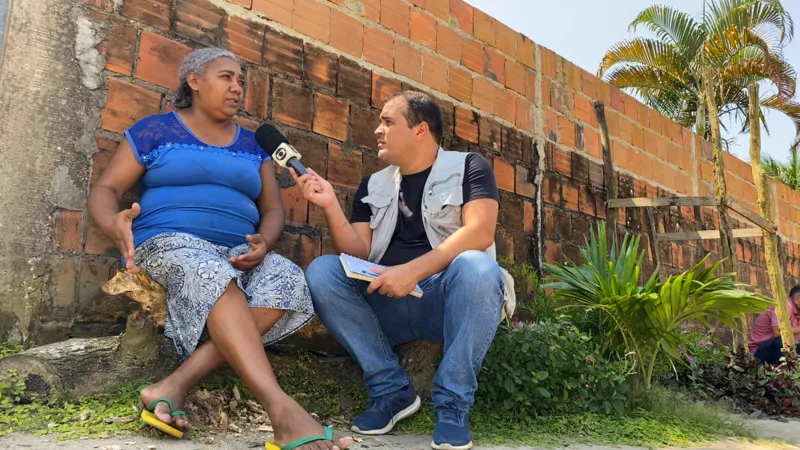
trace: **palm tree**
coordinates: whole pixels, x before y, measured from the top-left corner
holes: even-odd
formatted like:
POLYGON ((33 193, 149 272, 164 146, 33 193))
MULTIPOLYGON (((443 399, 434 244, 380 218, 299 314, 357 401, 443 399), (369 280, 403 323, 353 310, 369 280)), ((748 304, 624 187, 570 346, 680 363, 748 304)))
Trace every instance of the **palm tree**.
POLYGON ((714 76, 714 91, 721 118, 726 115, 742 125, 742 132, 749 131, 747 85, 753 82, 768 82, 774 89, 774 94, 760 97, 761 119, 765 126, 764 109, 778 110, 792 119, 797 129, 797 143, 800 143, 800 103, 793 100, 796 86, 796 72, 782 56, 782 49, 793 39, 794 27, 792 19, 779 0, 711 0, 699 20, 670 6, 655 5, 643 10, 629 26, 629 32, 642 25, 655 34, 655 38, 638 37, 617 43, 605 54, 598 75, 619 88, 629 90, 650 106, 688 128, 694 128, 699 135, 708 138, 708 121, 702 95, 702 74, 704 68, 710 67, 714 76))
POLYGON ((764 173, 768 176, 776 178, 792 189, 800 191, 800 157, 794 148, 790 153, 788 161, 784 162, 775 159, 769 156, 764 158, 763 167, 764 173))

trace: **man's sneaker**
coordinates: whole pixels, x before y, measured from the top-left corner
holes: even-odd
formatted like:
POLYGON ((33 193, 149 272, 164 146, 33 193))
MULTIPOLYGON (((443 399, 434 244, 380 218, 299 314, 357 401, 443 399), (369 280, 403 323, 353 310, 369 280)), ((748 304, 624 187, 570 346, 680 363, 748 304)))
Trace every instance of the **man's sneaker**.
POLYGON ((469 418, 467 412, 460 411, 453 409, 436 409, 436 420, 431 447, 436 450, 470 450, 473 446, 471 432, 469 428, 469 418))
POLYGON ((391 431, 396 423, 416 413, 420 408, 421 404, 421 400, 415 393, 413 388, 410 384, 400 390, 371 400, 369 408, 362 414, 353 420, 351 429, 355 432, 366 435, 380 435, 385 434, 391 431))

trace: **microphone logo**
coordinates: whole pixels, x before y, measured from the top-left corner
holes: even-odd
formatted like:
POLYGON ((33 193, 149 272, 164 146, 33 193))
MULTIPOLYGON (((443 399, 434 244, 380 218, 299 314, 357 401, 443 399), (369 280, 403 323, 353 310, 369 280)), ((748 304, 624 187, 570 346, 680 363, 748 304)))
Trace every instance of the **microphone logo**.
POLYGON ((277 164, 278 164, 282 167, 286 168, 289 161, 293 158, 300 160, 301 156, 293 147, 285 143, 281 143, 278 147, 273 154, 273 158, 277 164))

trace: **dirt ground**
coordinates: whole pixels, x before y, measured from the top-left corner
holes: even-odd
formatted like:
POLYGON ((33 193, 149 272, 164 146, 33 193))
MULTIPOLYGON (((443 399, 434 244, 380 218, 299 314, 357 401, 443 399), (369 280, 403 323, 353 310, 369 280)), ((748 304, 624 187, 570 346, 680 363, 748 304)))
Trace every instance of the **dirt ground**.
MULTIPOLYGON (((106 450, 249 450, 263 448, 265 439, 269 438, 266 434, 230 433, 204 437, 198 440, 129 436, 110 439, 89 439, 57 442, 51 437, 38 437, 22 434, 15 434, 0 438, 0 449, 71 450, 85 450, 89 449, 106 450)), ((735 440, 719 441, 707 446, 695 447, 696 450, 800 450, 800 421, 782 422, 766 420, 753 420, 749 422, 757 432, 760 439, 754 442, 735 440)), ((413 436, 403 435, 360 439, 351 446, 351 450, 430 450, 430 436, 413 436)), ((644 447, 615 447, 582 445, 563 448, 574 450, 609 450, 613 449, 636 450, 649 450, 644 447)), ((479 450, 510 450, 510 447, 476 447, 479 450)), ((521 447, 517 450, 540 450, 532 447, 521 447)))

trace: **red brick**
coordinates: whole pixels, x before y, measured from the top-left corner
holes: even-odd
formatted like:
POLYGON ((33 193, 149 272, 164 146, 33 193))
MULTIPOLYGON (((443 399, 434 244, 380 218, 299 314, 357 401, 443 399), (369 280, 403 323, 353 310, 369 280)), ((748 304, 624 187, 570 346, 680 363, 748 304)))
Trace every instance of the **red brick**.
POLYGON ((634 121, 639 121, 638 112, 638 102, 632 97, 624 93, 623 94, 623 99, 625 107, 624 108, 624 114, 634 121))
POLYGON ((580 92, 581 88, 581 69, 577 66, 570 62, 566 62, 566 81, 567 85, 573 93, 580 92))
POLYGON ((98 9, 103 9, 101 10, 109 11, 113 8, 110 0, 83 0, 83 3, 98 9))
POLYGON ((640 149, 644 149, 644 130, 638 124, 634 123, 631 130, 631 142, 633 146, 640 149))
POLYGON ((536 193, 536 188, 531 179, 529 169, 517 163, 516 168, 516 172, 515 189, 517 194, 530 198, 534 198, 536 193))
POLYGON ((165 88, 172 89, 177 88, 179 83, 178 74, 180 65, 191 50, 190 48, 182 44, 147 31, 144 31, 141 36, 136 77, 141 80, 152 83, 165 88))
POLYGON ((216 44, 218 35, 224 32, 224 23, 226 15, 225 11, 207 0, 177 0, 176 4, 175 21, 175 32, 179 35, 187 38, 204 45, 212 45, 216 44))
POLYGON ((524 66, 512 60, 507 60, 505 68, 506 72, 506 77, 507 79, 505 85, 509 88, 523 95, 526 93, 526 70, 524 66))
POLYGON ((516 117, 516 96, 510 91, 502 87, 498 86, 495 91, 495 95, 494 102, 495 102, 494 111, 496 115, 511 123, 515 123, 516 117))
POLYGON ((172 0, 127 0, 122 3, 121 14, 126 17, 146 24, 163 31, 168 31, 170 28, 170 21, 172 0))
POLYGON ((281 196, 285 211, 285 218, 287 223, 296 224, 306 224, 308 217, 308 211, 309 203, 303 196, 298 186, 295 185, 287 188, 281 189, 281 196))
POLYGON ((363 56, 367 61, 389 70, 393 70, 394 58, 394 38, 390 35, 376 28, 364 26, 364 43, 363 56))
POLYGON ((353 105, 351 108, 351 117, 350 122, 352 131, 351 136, 353 144, 369 148, 374 148, 376 144, 377 140, 375 135, 375 131, 378 126, 380 121, 379 116, 380 111, 372 108, 353 105))
POLYGON ((96 136, 96 140, 98 151, 92 154, 91 172, 89 185, 91 189, 96 183, 110 162, 119 144, 117 141, 104 138, 98 135, 96 136))
POLYGON ((98 47, 98 51, 106 58, 106 70, 128 76, 132 75, 133 60, 137 34, 136 27, 128 23, 114 22, 105 39, 98 47))
POLYGON ((301 235, 301 269, 305 271, 313 260, 321 254, 321 242, 319 236, 313 236, 301 235))
POLYGON ((413 47, 412 45, 400 40, 395 40, 395 64, 394 71, 398 74, 419 82, 422 82, 422 53, 418 49, 413 47))
POLYGON ((501 150, 501 141, 502 135, 500 123, 487 116, 481 116, 479 122, 479 146, 498 152, 501 150))
POLYGON ((427 8, 426 7, 426 0, 410 0, 413 5, 423 9, 427 8))
POLYGON ((292 17, 295 6, 295 0, 252 0, 252 11, 268 19, 276 22, 288 27, 292 27, 292 17))
POLYGON ((414 9, 410 14, 410 38, 415 42, 431 49, 432 50, 436 50, 437 40, 437 23, 435 19, 423 11, 414 9))
POLYGON ((610 94, 610 90, 611 86, 606 82, 597 78, 595 86, 596 93, 594 97, 598 100, 602 101, 606 107, 607 112, 610 108, 610 101, 611 103, 610 94))
POLYGON ((437 45, 436 49, 438 53, 452 60, 460 62, 462 54, 462 38, 458 35, 456 31, 441 23, 437 23, 437 45))
POLYGON ((314 107, 313 132, 341 141, 347 140, 347 125, 349 114, 349 105, 346 101, 328 96, 318 92, 314 94, 314 107))
POLYGON ((514 192, 515 188, 515 171, 512 165, 500 158, 494 158, 493 165, 498 188, 510 192, 514 192))
POLYGON ((570 178, 572 172, 571 165, 571 153, 567 151, 556 148, 554 151, 554 167, 557 172, 570 178))
POLYGON ((463 0, 450 0, 450 14, 456 21, 460 29, 466 33, 471 34, 473 33, 473 7, 463 0))
POLYGON ((358 57, 362 56, 364 36, 364 25, 356 19, 346 14, 340 12, 336 10, 331 10, 331 19, 330 45, 353 56, 358 57))
POLYGON ((561 264, 564 260, 564 256, 562 250, 562 245, 563 244, 547 240, 545 247, 545 262, 552 264, 561 264))
POLYGON ((410 7, 401 0, 381 0, 381 5, 380 24, 404 37, 409 37, 410 7))
POLYGON ((121 133, 125 131, 137 121, 145 117, 159 112, 161 100, 160 94, 132 84, 112 78, 107 78, 108 89, 107 102, 101 114, 101 125, 103 129, 114 132, 121 133))
POLYGON ((360 0, 360 2, 363 6, 363 11, 362 16, 375 23, 379 23, 380 15, 380 0, 360 0))
POLYGON ((242 127, 248 130, 252 131, 256 131, 260 125, 260 123, 240 116, 236 116, 232 119, 236 122, 242 127))
POLYGON ((501 22, 496 22, 496 47, 501 51, 514 58, 517 56, 517 51, 518 33, 506 25, 501 22))
POLYGON ((516 97, 516 114, 515 123, 516 127, 525 132, 530 133, 534 133, 534 123, 532 106, 529 102, 522 98, 516 97))
POLYGON ((372 105, 377 108, 383 108, 386 100, 401 91, 402 87, 401 82, 398 80, 386 77, 373 72, 372 77, 372 105))
POLYGON ((264 33, 265 27, 256 23, 243 20, 237 17, 233 17, 228 20, 226 29, 230 46, 230 50, 243 59, 257 64, 261 64, 264 39, 264 33))
POLYGON ((505 65, 505 58, 497 52, 489 47, 484 47, 484 72, 487 77, 504 85, 506 80, 505 65))
POLYGON ((252 0, 226 0, 230 3, 236 4, 244 7, 249 10, 252 6, 252 0))
POLYGON ((495 93, 496 95, 495 85, 491 83, 491 81, 484 77, 476 77, 473 79, 472 94, 472 98, 471 102, 474 107, 489 113, 494 113, 495 109, 495 93))
POLYGON ((465 37, 462 42, 462 56, 461 63, 469 69, 478 73, 479 74, 483 74, 484 64, 484 49, 483 44, 478 41, 465 37))
POLYGON ((579 211, 579 200, 578 187, 571 182, 563 184, 562 194, 564 202, 564 206, 568 209, 575 211, 579 211))
POLYGON ((532 102, 536 102, 536 72, 530 69, 526 69, 526 75, 525 79, 526 81, 525 90, 526 90, 525 94, 526 98, 532 102))
POLYGON ((545 107, 544 112, 544 133, 546 138, 554 142, 558 142, 558 115, 545 107))
POLYGON ((550 103, 553 108, 560 112, 565 114, 568 113, 574 109, 572 97, 567 87, 559 84, 551 83, 550 86, 550 103))
POLYGON ((292 127, 307 130, 312 130, 313 112, 312 105, 313 107, 312 91, 309 89, 285 80, 275 79, 273 83, 274 94, 273 109, 273 117, 278 121, 292 127))
POLYGON ((443 59, 437 56, 424 53, 423 56, 423 76, 422 83, 441 92, 447 92, 448 88, 448 63, 443 59))
POLYGON ((331 9, 330 7, 315 0, 295 0, 295 8, 293 14, 292 28, 298 32, 327 44, 330 38, 331 14, 331 9))
POLYGON ((576 148, 576 141, 575 124, 571 121, 565 118, 560 116, 558 119, 560 134, 559 143, 568 147, 572 148, 576 148))
POLYGON ((58 246, 59 250, 80 251, 81 247, 82 227, 82 211, 78 210, 58 210, 56 217, 56 227, 59 245, 58 246))
POLYGON ((596 202, 590 191, 587 187, 584 186, 579 188, 579 211, 584 214, 594 217, 596 214, 596 202))
POLYGON ((588 96, 590 99, 594 100, 597 95, 597 78, 588 72, 581 70, 581 92, 588 96))
POLYGON ((455 111, 455 134, 459 137, 473 143, 478 143, 478 114, 472 110, 456 106, 455 111))
POLYGON ((297 79, 302 78, 303 66, 303 58, 304 48, 302 39, 287 35, 271 28, 267 27, 265 34, 265 42, 263 56, 264 66, 270 69, 297 79))
POLYGON ((456 66, 450 65, 449 72, 449 87, 448 94, 458 100, 465 102, 472 102, 472 89, 473 81, 470 73, 456 66))
POLYGON ((493 46, 495 45, 496 33, 495 29, 496 23, 495 19, 477 8, 474 8, 474 33, 473 33, 476 38, 488 44, 493 46))
POLYGON ((547 48, 542 46, 541 48, 542 62, 542 71, 544 76, 552 80, 558 80, 559 78, 557 75, 557 59, 560 57, 551 50, 547 48))
POLYGON ((325 90, 332 92, 336 92, 337 83, 338 59, 337 55, 323 50, 306 42, 305 49, 304 73, 306 79, 316 86, 325 90))
POLYGON ((532 202, 524 201, 524 212, 523 227, 523 231, 527 232, 531 232, 533 230, 535 214, 532 202))
POLYGON ((600 140, 599 133, 593 130, 588 128, 583 128, 584 147, 585 151, 591 156, 599 159, 602 158, 602 152, 600 140))
POLYGON ((328 144, 329 159, 328 180, 334 185, 355 190, 360 184, 362 177, 362 155, 360 151, 354 151, 344 152, 341 146, 334 144, 328 144))
POLYGON ((627 118, 623 116, 619 116, 619 132, 618 137, 624 141, 632 144, 632 124, 627 118))
POLYGON ((574 99, 575 103, 575 114, 578 119, 594 127, 598 127, 597 119, 594 108, 593 103, 584 96, 576 94, 574 99))
POLYGON ((247 73, 247 89, 245 97, 244 109, 250 115, 258 117, 266 120, 268 113, 269 85, 269 75, 255 68, 250 68, 247 73))
POLYGON ((369 104, 372 91, 372 72, 368 69, 361 66, 356 62, 343 57, 339 57, 339 74, 337 82, 337 94, 348 99, 352 102, 369 104))
POLYGON ((625 102, 623 98, 623 94, 621 90, 613 86, 612 86, 610 91, 611 95, 611 107, 622 113, 626 112, 625 111, 625 102))
MULTIPOLYGON (((550 174, 545 174, 543 178, 543 192, 546 202, 557 205, 561 203, 562 198, 561 193, 561 183, 558 178, 550 174)), ((552 223, 549 207, 546 215, 548 220, 547 223, 552 223)), ((554 230, 554 227, 550 226, 546 226, 548 235, 554 230)))
POLYGON ((450 21, 450 0, 426 0, 426 9, 436 16, 444 20, 449 23, 450 21))

